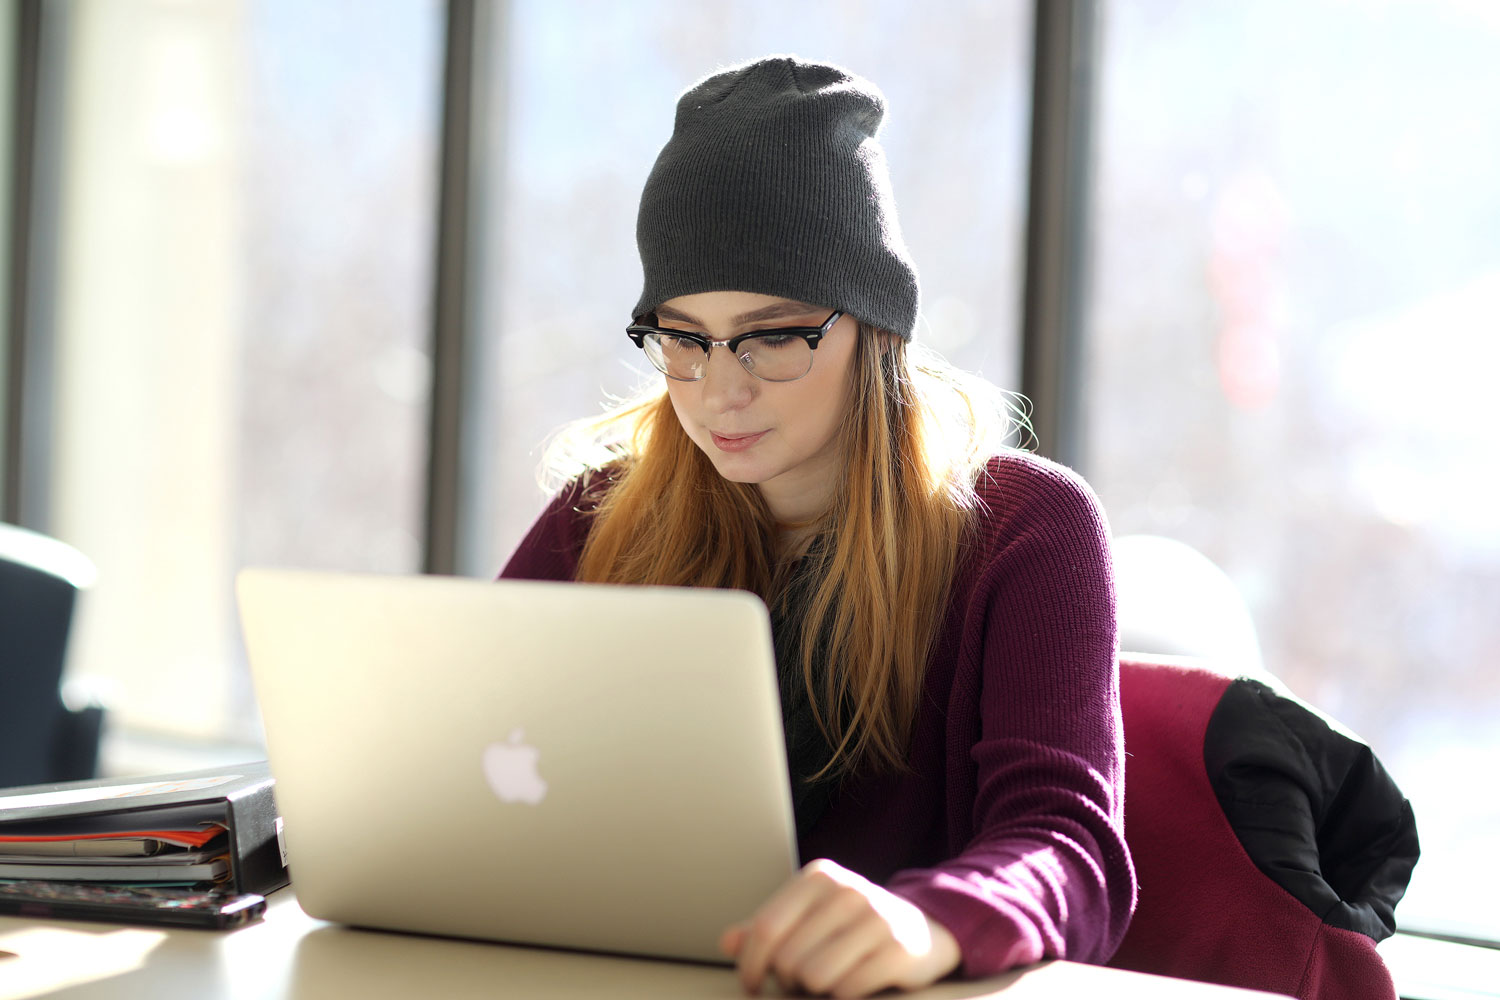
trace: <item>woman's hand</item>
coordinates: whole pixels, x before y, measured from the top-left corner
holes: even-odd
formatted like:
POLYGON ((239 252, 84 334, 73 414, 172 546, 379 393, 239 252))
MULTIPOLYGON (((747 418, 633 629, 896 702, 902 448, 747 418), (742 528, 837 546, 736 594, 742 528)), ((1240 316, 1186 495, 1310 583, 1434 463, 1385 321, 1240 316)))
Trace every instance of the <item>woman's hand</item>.
POLYGON ((759 994, 767 973, 772 971, 784 989, 844 997, 864 997, 888 988, 916 989, 940 979, 957 967, 961 956, 954 936, 915 905, 830 860, 814 860, 780 888, 747 922, 730 927, 719 940, 723 952, 736 960, 741 981, 748 993, 759 994))

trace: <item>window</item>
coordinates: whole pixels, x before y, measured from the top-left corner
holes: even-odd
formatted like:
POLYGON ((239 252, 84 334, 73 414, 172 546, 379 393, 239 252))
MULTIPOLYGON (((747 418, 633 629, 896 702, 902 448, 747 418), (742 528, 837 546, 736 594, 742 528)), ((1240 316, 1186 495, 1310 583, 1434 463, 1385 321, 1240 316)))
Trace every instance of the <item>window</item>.
POLYGON ((255 739, 257 730, 234 613, 233 573, 248 562, 410 572, 419 568, 427 421, 427 347, 443 7, 434 0, 325 3, 190 4, 119 0, 68 5, 61 217, 58 235, 55 386, 48 531, 84 550, 100 567, 100 579, 81 605, 70 661, 72 675, 106 685, 113 726, 186 736, 255 739))
POLYGON ((1184 4, 1120 0, 1105 4, 1089 357, 1087 467, 1118 532, 1167 535, 1199 548, 1229 573, 1254 613, 1266 665, 1297 693, 1366 737, 1414 803, 1425 853, 1399 912, 1403 925, 1498 930, 1489 902, 1500 892, 1500 872, 1482 863, 1500 834, 1500 808, 1484 783, 1500 764, 1500 691, 1493 666, 1500 652, 1500 525, 1489 509, 1500 485, 1490 403, 1500 340, 1500 191, 1493 177, 1500 146, 1500 14, 1488 3, 1402 0, 1184 4))

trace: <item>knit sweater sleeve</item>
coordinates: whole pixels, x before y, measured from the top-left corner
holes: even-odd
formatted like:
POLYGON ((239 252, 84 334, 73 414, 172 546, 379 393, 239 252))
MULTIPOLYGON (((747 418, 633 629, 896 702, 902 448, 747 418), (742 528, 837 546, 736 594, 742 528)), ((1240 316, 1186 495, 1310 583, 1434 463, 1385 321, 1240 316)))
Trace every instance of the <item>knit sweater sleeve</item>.
POLYGON ((587 517, 597 502, 597 496, 588 479, 580 478, 568 484, 552 498, 524 537, 499 575, 503 579, 521 579, 551 581, 570 581, 575 578, 578 561, 587 533, 587 517))
POLYGON ((969 570, 961 574, 948 628, 957 630, 957 661, 948 698, 947 756, 964 768, 964 785, 973 782, 972 810, 955 856, 930 867, 896 872, 887 887, 915 903, 954 934, 962 949, 964 974, 978 977, 1054 956, 1092 963, 1106 961, 1122 938, 1135 905, 1136 883, 1123 832, 1123 746, 1109 534, 1099 503, 1083 481, 1061 466, 1028 457, 992 462, 980 495, 985 502, 969 570))

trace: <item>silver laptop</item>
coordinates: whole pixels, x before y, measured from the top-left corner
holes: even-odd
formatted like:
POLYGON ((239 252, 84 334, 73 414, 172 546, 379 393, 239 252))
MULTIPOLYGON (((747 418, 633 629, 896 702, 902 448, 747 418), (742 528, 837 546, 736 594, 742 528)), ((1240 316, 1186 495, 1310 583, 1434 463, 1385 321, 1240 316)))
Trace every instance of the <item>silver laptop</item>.
POLYGON ((720 962, 717 940, 724 927, 749 915, 795 869, 797 856, 768 614, 755 596, 731 591, 358 575, 249 568, 237 579, 240 611, 298 902, 312 916, 347 924, 406 931, 720 962))

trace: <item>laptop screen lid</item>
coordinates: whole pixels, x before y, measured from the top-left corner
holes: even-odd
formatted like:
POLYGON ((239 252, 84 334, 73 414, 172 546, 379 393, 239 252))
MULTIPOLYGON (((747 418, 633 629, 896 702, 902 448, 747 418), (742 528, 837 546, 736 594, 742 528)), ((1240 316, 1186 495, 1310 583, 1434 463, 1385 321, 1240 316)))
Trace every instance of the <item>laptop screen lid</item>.
POLYGON ((725 927, 750 915, 796 868, 797 856, 769 619, 764 604, 753 595, 733 591, 247 569, 237 579, 241 618, 298 900, 313 917, 377 928, 721 962, 716 940, 725 927))

